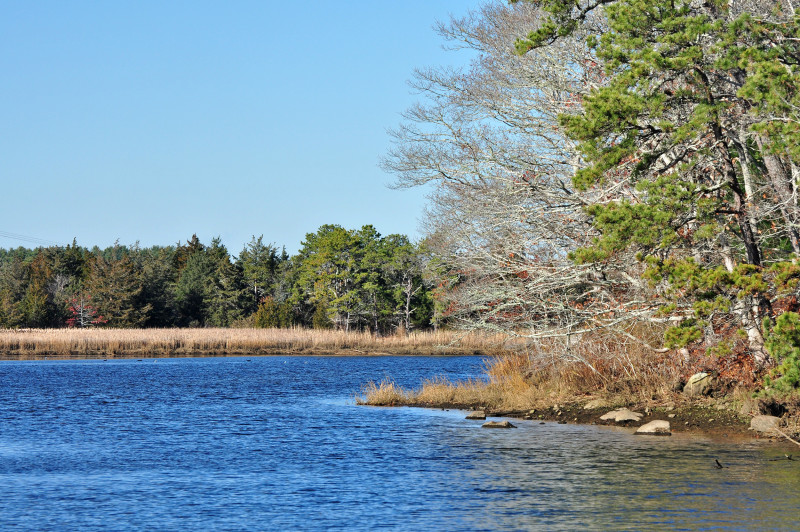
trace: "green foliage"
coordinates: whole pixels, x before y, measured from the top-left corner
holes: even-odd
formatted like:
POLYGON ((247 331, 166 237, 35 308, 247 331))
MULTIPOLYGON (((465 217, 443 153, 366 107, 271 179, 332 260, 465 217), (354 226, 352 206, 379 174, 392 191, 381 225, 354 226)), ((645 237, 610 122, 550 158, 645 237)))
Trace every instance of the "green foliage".
POLYGON ((87 292, 91 295, 99 313, 108 321, 108 325, 113 327, 132 328, 143 326, 147 319, 151 306, 141 301, 142 284, 140 274, 135 268, 135 264, 130 258, 128 250, 116 244, 109 254, 97 253, 89 261, 89 275, 85 285, 87 292))
POLYGON ((322 330, 334 328, 334 323, 330 318, 328 314, 328 303, 324 300, 320 300, 316 304, 311 324, 314 329, 322 329, 322 330))
POLYGON ((292 309, 291 305, 287 302, 277 302, 273 297, 266 297, 261 302, 255 315, 255 328, 287 328, 294 325, 292 309))
POLYGON ((247 286, 248 300, 253 310, 257 309, 262 298, 274 296, 279 274, 283 265, 286 261, 285 250, 280 255, 277 247, 272 244, 263 244, 263 235, 251 240, 240 253, 237 260, 237 265, 242 269, 244 282, 247 286))
POLYGON ((726 339, 721 341, 717 344, 713 346, 708 350, 709 354, 719 357, 724 357, 730 355, 733 351, 733 341, 729 339, 726 339))
POLYGON ((412 314, 424 307, 414 305, 424 295, 421 268, 417 250, 402 234, 383 237, 369 224, 356 231, 333 225, 324 225, 315 233, 308 234, 298 255, 293 258, 292 302, 297 306, 314 309, 310 324, 327 327, 329 322, 339 329, 368 328, 377 333, 389 331, 401 316, 410 328, 412 314))
POLYGON ((672 348, 684 347, 690 343, 702 337, 704 322, 694 319, 686 319, 677 326, 669 328, 665 333, 665 347, 672 348))
POLYGON ((771 373, 771 377, 767 379, 766 384, 778 391, 788 392, 800 388, 800 315, 794 312, 787 312, 778 316, 773 327, 769 327, 769 321, 765 319, 764 327, 766 332, 765 339, 765 347, 779 364, 771 373))
POLYGON ((210 285, 215 267, 209 255, 201 251, 197 251, 187 259, 184 267, 175 285, 174 294, 179 323, 184 326, 204 326, 208 316, 208 305, 210 297, 210 285))
MULTIPOLYGON (((626 192, 587 202, 585 210, 598 234, 592 245, 574 251, 570 256, 577 264, 606 263, 632 249, 645 264, 644 279, 666 299, 659 312, 663 316, 674 314, 686 319, 666 333, 667 346, 678 347, 702 337, 702 329, 722 314, 730 321, 746 318, 757 323, 769 312, 769 301, 780 295, 794 295, 800 285, 800 267, 788 257, 789 242, 785 235, 797 230, 796 202, 784 197, 794 184, 780 184, 781 176, 768 166, 783 165, 788 176, 790 165, 800 161, 800 17, 755 15, 760 6, 746 6, 742 15, 733 15, 728 1, 676 2, 669 0, 543 0, 539 3, 550 15, 538 29, 516 43, 519 53, 545 46, 576 30, 601 5, 608 31, 588 36, 587 42, 602 63, 606 79, 581 97, 581 110, 561 114, 560 123, 570 137, 577 141, 586 166, 576 172, 572 181, 577 190, 605 192, 615 187, 626 192), (757 186, 772 187, 773 204, 766 193, 753 194, 757 186), (776 223, 786 224, 780 237, 758 235, 775 231, 776 223), (780 158, 777 164, 766 159, 770 154, 780 158), (782 219, 763 213, 780 211, 782 219), (761 211, 753 206, 763 199, 761 211)), ((782 361, 782 382, 795 382, 794 332, 787 313, 770 333, 769 352, 782 361)))

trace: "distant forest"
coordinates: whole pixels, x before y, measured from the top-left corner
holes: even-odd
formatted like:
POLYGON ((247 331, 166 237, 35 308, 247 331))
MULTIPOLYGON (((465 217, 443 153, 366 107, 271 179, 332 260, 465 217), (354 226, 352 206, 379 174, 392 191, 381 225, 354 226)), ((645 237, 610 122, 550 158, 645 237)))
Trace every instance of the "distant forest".
POLYGON ((255 237, 234 257, 218 238, 204 244, 194 235, 184 244, 148 247, 117 245, 105 249, 84 247, 75 242, 66 246, 0 249, 0 328, 111 327, 116 328, 187 327, 302 327, 368 330, 380 334, 435 326, 433 286, 422 272, 429 263, 419 246, 403 235, 381 236, 371 224, 354 231, 335 225, 326 225, 307 235, 298 254, 291 256, 284 249, 255 237))

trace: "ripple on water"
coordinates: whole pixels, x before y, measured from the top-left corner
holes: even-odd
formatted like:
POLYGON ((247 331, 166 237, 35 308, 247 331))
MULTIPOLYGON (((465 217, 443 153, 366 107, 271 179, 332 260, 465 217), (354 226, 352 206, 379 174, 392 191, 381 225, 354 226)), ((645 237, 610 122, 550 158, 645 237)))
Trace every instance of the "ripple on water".
POLYGON ((251 359, 164 359, 153 365, 128 360, 0 363, 0 483, 3 487, 0 528, 97 530, 134 528, 246 530, 291 529, 512 530, 762 528, 793 530, 800 503, 800 462, 769 461, 771 452, 751 443, 728 443, 676 436, 661 439, 633 437, 628 430, 516 421, 517 430, 487 431, 458 411, 357 407, 352 398, 365 382, 391 376, 402 386, 413 386, 433 375, 477 376, 483 362, 478 358, 275 357, 251 359), (715 457, 730 467, 713 469, 715 457))

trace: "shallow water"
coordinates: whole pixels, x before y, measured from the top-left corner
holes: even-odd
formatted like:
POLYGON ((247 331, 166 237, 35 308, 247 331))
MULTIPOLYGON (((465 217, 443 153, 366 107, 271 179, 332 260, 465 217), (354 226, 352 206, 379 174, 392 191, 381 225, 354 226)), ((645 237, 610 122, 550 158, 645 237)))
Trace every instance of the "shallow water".
POLYGON ((363 383, 389 376, 409 387, 434 374, 463 379, 481 374, 479 357, 269 357, 0 363, 0 529, 51 530, 185 529, 208 530, 325 529, 560 530, 757 529, 794 530, 800 528, 800 461, 777 460, 784 452, 754 442, 738 443, 675 435, 669 438, 634 437, 625 429, 517 421, 515 430, 486 430, 459 411, 355 406, 353 398, 363 383), (729 467, 716 470, 714 458, 729 467))

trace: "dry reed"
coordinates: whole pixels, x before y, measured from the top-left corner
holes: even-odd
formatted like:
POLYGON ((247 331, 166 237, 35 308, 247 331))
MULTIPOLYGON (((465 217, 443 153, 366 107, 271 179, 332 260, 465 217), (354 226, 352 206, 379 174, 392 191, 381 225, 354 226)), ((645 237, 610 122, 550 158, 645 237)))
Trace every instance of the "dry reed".
POLYGON ((424 381, 419 388, 411 390, 400 389, 390 381, 369 385, 357 402, 364 404, 386 404, 384 397, 392 397, 392 404, 405 404, 472 408, 479 407, 495 410, 523 411, 550 405, 602 397, 612 403, 626 404, 631 403, 657 404, 674 398, 673 387, 680 374, 681 369, 674 359, 663 353, 657 353, 641 344, 632 342, 626 337, 607 335, 589 335, 568 344, 562 339, 547 339, 529 343, 524 350, 503 353, 486 359, 486 379, 461 382, 450 382, 440 377, 424 381))
POLYGON ((474 333, 467 334, 451 331, 415 332, 405 335, 378 337, 366 332, 348 332, 331 330, 287 329, 237 329, 206 328, 198 329, 0 329, 0 359, 32 359, 46 357, 81 358, 254 355, 289 354, 416 355, 460 355, 469 354, 490 355, 500 353, 505 338, 474 333))

